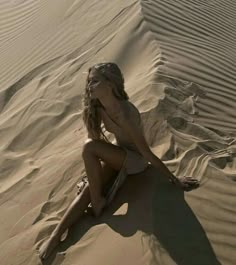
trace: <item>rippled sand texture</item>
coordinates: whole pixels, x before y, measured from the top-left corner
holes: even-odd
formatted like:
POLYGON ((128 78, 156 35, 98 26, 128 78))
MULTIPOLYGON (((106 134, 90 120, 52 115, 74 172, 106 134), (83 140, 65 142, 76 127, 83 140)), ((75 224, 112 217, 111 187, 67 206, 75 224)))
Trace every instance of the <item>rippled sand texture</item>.
POLYGON ((114 265, 118 264, 185 265, 236 265, 236 76, 236 43, 236 1, 189 0, 97 1, 66 0, 57 2, 44 0, 0 1, 0 212, 0 260, 3 265, 41 264, 35 249, 45 241, 60 219, 75 196, 77 182, 84 169, 81 152, 86 133, 81 120, 82 96, 88 67, 102 61, 115 61, 123 71, 130 100, 138 107, 142 115, 147 140, 155 154, 159 156, 176 176, 189 176, 197 178, 201 184, 200 188, 188 193, 184 193, 168 183, 165 177, 154 168, 149 168, 145 173, 129 177, 109 209, 98 219, 86 216, 69 231, 68 237, 45 264, 114 265))

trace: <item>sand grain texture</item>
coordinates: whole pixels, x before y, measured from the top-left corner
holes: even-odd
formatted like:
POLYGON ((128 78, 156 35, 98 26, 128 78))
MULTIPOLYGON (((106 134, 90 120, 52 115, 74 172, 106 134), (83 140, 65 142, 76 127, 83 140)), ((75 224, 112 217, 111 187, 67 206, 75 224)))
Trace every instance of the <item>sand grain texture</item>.
POLYGON ((58 222, 75 196, 77 182, 84 168, 80 152, 87 134, 81 120, 82 96, 88 67, 101 61, 114 61, 119 65, 125 77, 127 91, 131 100, 140 110, 145 128, 145 136, 154 153, 160 157, 177 177, 188 176, 197 178, 201 184, 200 188, 186 194, 169 184, 164 176, 152 167, 142 173, 128 178, 109 209, 98 219, 86 216, 69 231, 68 237, 45 264, 62 265, 126 264, 145 265, 236 265, 236 259, 236 86, 236 49, 235 42, 236 36, 235 1, 166 0, 120 1, 82 1, 78 0, 50 1, 15 0, 0 2, 0 177, 0 259, 2 265, 41 265, 36 248, 44 242, 58 222))

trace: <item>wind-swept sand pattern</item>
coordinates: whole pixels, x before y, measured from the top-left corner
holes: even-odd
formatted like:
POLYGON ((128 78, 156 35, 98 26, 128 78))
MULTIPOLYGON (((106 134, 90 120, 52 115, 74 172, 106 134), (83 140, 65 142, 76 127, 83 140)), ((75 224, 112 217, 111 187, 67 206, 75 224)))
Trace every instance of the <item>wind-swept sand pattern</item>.
POLYGON ((115 61, 123 71, 130 100, 140 109, 145 128, 145 135, 152 149, 166 164, 176 176, 189 176, 197 178, 201 184, 200 188, 184 194, 173 186, 155 169, 151 167, 143 173, 128 178, 110 208, 98 219, 86 216, 70 230, 66 240, 45 264, 97 264, 206 265, 234 265, 236 261, 236 121, 236 84, 235 80, 236 52, 235 42, 236 36, 235 1, 158 1, 94 1, 65 0, 57 3, 50 1, 15 1, 0 2, 0 57, 1 61, 0 84, 0 222, 0 256, 1 264, 41 264, 36 249, 46 240, 75 196, 77 182, 84 169, 81 152, 86 133, 81 118, 83 90, 88 67, 100 61, 115 61))

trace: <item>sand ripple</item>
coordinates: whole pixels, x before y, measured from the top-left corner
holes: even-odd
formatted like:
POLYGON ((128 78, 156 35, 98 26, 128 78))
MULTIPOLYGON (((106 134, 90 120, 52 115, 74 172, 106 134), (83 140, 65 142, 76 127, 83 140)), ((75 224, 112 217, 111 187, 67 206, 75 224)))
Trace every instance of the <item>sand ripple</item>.
POLYGON ((95 255, 97 264, 133 264, 155 264, 170 265, 174 264, 189 265, 234 265, 236 258, 236 217, 236 106, 236 56, 236 36, 235 1, 166 0, 120 1, 58 1, 14 1, 0 2, 0 57, 1 61, 0 82, 0 222, 1 226, 0 241, 1 246, 0 257, 2 264, 39 264, 35 248, 45 240, 65 212, 76 193, 76 184, 84 168, 81 156, 82 146, 87 135, 81 120, 82 100, 86 72, 89 66, 100 61, 116 61, 124 73, 127 91, 132 102, 140 109, 145 129, 145 136, 154 153, 159 156, 177 177, 188 176, 197 178, 201 184, 200 188, 184 195, 168 185, 162 175, 153 169, 129 180, 112 207, 99 222, 86 217, 69 237, 69 244, 61 249, 67 253, 66 257, 56 254, 54 264, 75 264, 79 260, 84 265, 93 264, 95 255))

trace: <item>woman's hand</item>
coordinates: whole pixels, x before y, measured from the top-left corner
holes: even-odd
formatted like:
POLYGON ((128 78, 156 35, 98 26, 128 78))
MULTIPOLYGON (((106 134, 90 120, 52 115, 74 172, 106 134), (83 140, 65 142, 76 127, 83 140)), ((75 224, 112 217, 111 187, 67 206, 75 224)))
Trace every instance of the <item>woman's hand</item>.
POLYGON ((170 178, 170 182, 174 184, 179 187, 185 191, 189 191, 194 189, 200 186, 199 181, 193 178, 189 177, 183 177, 179 179, 174 176, 171 176, 170 178))

